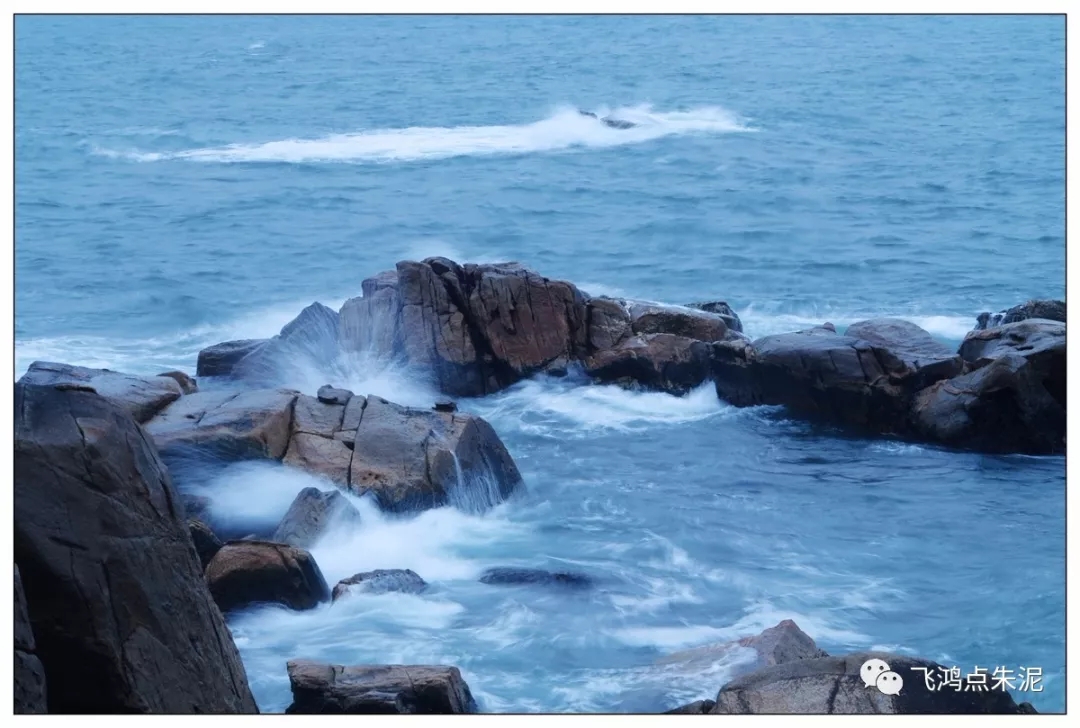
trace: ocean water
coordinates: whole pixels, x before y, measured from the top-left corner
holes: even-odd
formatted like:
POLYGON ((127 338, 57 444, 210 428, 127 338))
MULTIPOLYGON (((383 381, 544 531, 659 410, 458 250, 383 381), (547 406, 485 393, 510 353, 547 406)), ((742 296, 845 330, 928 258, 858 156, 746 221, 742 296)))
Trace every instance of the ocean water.
MULTIPOLYGON (((334 306, 360 292, 360 281, 402 260, 442 254, 461 261, 516 260, 589 291, 674 302, 724 298, 739 312, 751 337, 885 314, 909 319, 956 345, 980 312, 1065 293, 1064 18, 1024 17, 21 17, 15 23, 16 376, 37 358, 151 374, 173 366, 193 371, 198 349, 224 339, 270 336, 313 299, 334 306), (576 113, 575 107, 637 121, 636 129, 616 131, 576 113)), ((284 662, 297 656, 346 663, 446 663, 458 665, 485 711, 656 711, 714 695, 742 658, 726 657, 707 667, 657 663, 672 651, 744 636, 792 617, 829 652, 873 648, 909 652, 961 667, 1042 667, 1042 691, 1015 694, 1045 712, 1065 709, 1065 463, 1062 457, 987 456, 843 435, 784 418, 782 411, 728 408, 707 387, 682 398, 597 386, 573 379, 528 381, 498 395, 460 405, 491 420, 526 476, 526 494, 479 516, 446 508, 399 520, 381 515, 364 501, 365 526, 330 536, 312 550, 330 582, 369 568, 412 568, 432 585, 423 595, 361 596, 304 613, 258 608, 230 620, 261 709, 279 712, 291 702, 284 662), (598 588, 581 594, 485 586, 475 578, 495 564, 571 569, 595 576, 598 588)), ((328 485, 279 466, 245 462, 199 478, 177 471, 179 487, 210 493, 219 516, 272 523, 304 485, 328 485)), ((434 393, 421 376, 358 361, 333 383, 407 404, 429 404, 434 393)), ((332 376, 313 367, 284 383, 311 393, 332 376)))

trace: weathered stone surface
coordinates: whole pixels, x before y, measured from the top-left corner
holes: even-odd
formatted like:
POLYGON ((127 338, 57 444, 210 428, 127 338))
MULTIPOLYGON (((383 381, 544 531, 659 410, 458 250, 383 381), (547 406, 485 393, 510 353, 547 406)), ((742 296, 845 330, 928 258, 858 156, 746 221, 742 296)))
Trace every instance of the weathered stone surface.
POLYGON ((289 390, 249 390, 241 392, 203 391, 183 397, 145 424, 163 455, 198 447, 227 459, 265 458, 280 459, 285 454, 288 443, 294 403, 299 393, 289 390))
MULTIPOLYGON (((350 469, 354 452, 350 449, 351 439, 332 438, 298 432, 291 439, 283 462, 288 465, 302 469, 308 472, 323 476, 335 484, 343 487, 348 486, 350 469)), ((356 433, 337 433, 345 436, 354 437, 356 433)))
POLYGON ((26 601, 18 566, 14 567, 14 714, 47 713, 46 686, 44 669, 37 655, 35 642, 27 611, 26 601))
POLYGON ((364 408, 366 407, 367 402, 365 397, 354 395, 349 401, 345 408, 341 425, 341 431, 351 431, 355 432, 359 426, 362 418, 364 408))
POLYGON ((868 342, 872 346, 884 369, 892 380, 900 383, 909 392, 919 390, 935 382, 961 374, 964 369, 963 359, 920 327, 906 320, 889 318, 879 318, 854 323, 847 328, 846 335, 868 342))
POLYGON ((624 300, 606 298, 592 298, 587 305, 587 341, 589 351, 595 352, 613 348, 633 334, 629 310, 624 300))
POLYGON ((995 313, 986 312, 979 314, 975 330, 983 330, 1028 319, 1043 319, 1064 322, 1066 321, 1067 308, 1064 301, 1056 300, 1031 300, 1001 312, 995 313))
POLYGON ((586 373, 601 382, 611 382, 626 385, 638 384, 646 388, 682 395, 705 382, 710 372, 710 352, 709 345, 694 339, 663 333, 635 336, 625 340, 614 348, 598 352, 586 359, 584 363, 586 373))
POLYGON ((476 713, 476 704, 458 668, 446 666, 413 666, 391 665, 349 667, 323 664, 305 660, 291 660, 287 665, 294 701, 285 712, 296 714, 392 713, 441 714, 476 713))
POLYGON ((687 308, 692 308, 719 315, 724 318, 725 322, 730 330, 741 333, 743 332, 743 326, 740 319, 735 311, 725 301, 714 301, 712 302, 700 302, 688 304, 687 308))
POLYGON ((341 309, 339 323, 339 341, 343 350, 353 352, 364 352, 379 356, 389 356, 398 349, 398 324, 401 306, 397 291, 398 276, 396 271, 386 271, 362 282, 363 296, 347 300, 341 309))
POLYGON ((388 570, 378 569, 373 571, 360 573, 339 582, 333 589, 332 597, 334 601, 350 593, 369 593, 374 594, 390 592, 419 593, 425 589, 427 584, 420 576, 410 569, 394 569, 388 570))
POLYGON ((331 405, 346 405, 353 394, 351 391, 345 389, 337 388, 327 385, 323 385, 317 392, 317 398, 319 402, 331 405))
POLYGON ((345 410, 345 403, 327 402, 301 394, 296 399, 292 424, 292 432, 319 435, 323 437, 333 437, 334 433, 342 429, 342 422, 345 410))
POLYGON ((745 662, 739 660, 737 675, 765 667, 801 659, 808 659, 827 656, 826 652, 820 649, 812 639, 791 620, 784 620, 776 625, 765 630, 759 634, 732 641, 711 644, 676 652, 658 660, 658 664, 679 666, 681 670, 694 673, 704 671, 718 661, 731 662, 734 651, 740 648, 749 648, 753 657, 745 662))
POLYGON ((156 376, 172 378, 180 387, 183 394, 192 394, 198 391, 197 381, 185 372, 177 370, 170 370, 156 376))
POLYGON ((725 340, 729 331, 723 316, 695 309, 640 302, 630 302, 629 310, 633 332, 638 335, 655 334, 668 334, 708 342, 725 340))
POLYGON ((274 542, 283 543, 302 548, 309 548, 332 527, 346 523, 353 526, 359 526, 361 521, 360 514, 347 497, 337 491, 321 491, 317 488, 309 487, 302 490, 293 502, 277 528, 272 538, 274 542))
POLYGON ((671 710, 665 711, 665 714, 706 714, 712 711, 716 704, 714 700, 699 700, 671 710))
POLYGON ((483 583, 493 585, 532 585, 553 586, 577 589, 591 588, 594 584, 593 579, 587 575, 575 572, 555 572, 539 569, 511 567, 497 567, 486 570, 479 580, 483 583))
POLYGON ((1042 319, 1028 319, 981 331, 973 331, 966 336, 960 348, 960 354, 974 369, 985 366, 995 359, 1014 354, 1023 357, 1045 380, 1046 389, 1065 407, 1066 357, 1066 324, 1042 319))
POLYGON ((893 654, 866 652, 834 657, 804 659, 768 667, 733 680, 720 689, 712 714, 754 713, 759 714, 896 714, 1019 713, 1020 709, 1008 693, 1000 690, 973 691, 927 690, 923 672, 912 668, 926 667, 935 675, 940 666, 930 661, 893 654), (866 687, 860 673, 861 665, 871 658, 882 659, 904 681, 899 695, 888 695, 873 687, 866 687))
POLYGON ((319 567, 307 551, 283 544, 257 540, 229 541, 219 550, 206 569, 206 578, 211 594, 221 610, 225 612, 260 603, 279 603, 296 610, 310 609, 329 599, 329 588, 319 567))
POLYGON ((14 546, 37 650, 47 678, 49 713, 167 713, 256 712, 244 669, 223 618, 210 598, 175 490, 151 440, 127 412, 94 393, 18 383, 15 388, 14 546))
POLYGON ((504 500, 521 484, 521 476, 505 447, 487 422, 475 416, 406 408, 369 395, 356 436, 350 472, 349 489, 358 494, 372 493, 382 508, 397 511, 430 508, 450 504, 466 510, 479 511, 504 500), (459 483, 459 470, 466 483, 459 483))
POLYGON ((267 339, 250 339, 223 342, 204 349, 199 352, 197 360, 196 377, 230 376, 241 360, 266 344, 267 339))
POLYGON ((223 545, 221 541, 207 524, 199 520, 188 520, 189 532, 201 565, 204 570, 223 545))
POLYGON ((45 385, 71 385, 89 387, 98 394, 128 411, 137 422, 144 423, 183 394, 180 384, 169 376, 141 377, 120 373, 105 369, 93 369, 65 364, 39 361, 33 363, 19 381, 26 384, 45 385))

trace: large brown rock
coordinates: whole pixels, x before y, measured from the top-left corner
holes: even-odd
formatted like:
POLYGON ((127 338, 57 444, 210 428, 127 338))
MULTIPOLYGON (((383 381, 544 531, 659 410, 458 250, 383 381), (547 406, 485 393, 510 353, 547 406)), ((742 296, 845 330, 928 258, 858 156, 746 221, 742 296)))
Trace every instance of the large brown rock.
POLYGON ((975 330, 983 330, 1028 319, 1044 319, 1062 322, 1066 321, 1067 308, 1064 301, 1056 300, 1030 300, 1022 304, 994 314, 987 312, 979 314, 975 330))
POLYGON ((741 321, 737 314, 727 302, 723 301, 712 301, 708 302, 700 302, 688 304, 687 308, 692 308, 719 315, 724 318, 725 322, 730 330, 741 333, 743 332, 743 326, 741 321))
POLYGON ((960 354, 972 369, 984 367, 994 360, 1010 355, 1020 355, 1033 370, 1035 376, 1040 378, 1046 391, 1064 408, 1066 404, 1066 324, 1042 319, 1027 319, 1014 323, 1005 324, 991 329, 969 333, 961 345, 960 354))
POLYGON ((340 431, 336 434, 342 437, 327 437, 313 434, 299 433, 293 435, 283 461, 287 465, 293 466, 323 477, 338 486, 348 486, 353 453, 351 447, 352 440, 355 436, 355 431, 348 433, 340 431))
POLYGON ((87 387, 129 412, 138 423, 143 423, 183 395, 183 390, 177 380, 168 375, 149 377, 140 377, 104 369, 93 369, 65 364, 37 361, 32 364, 19 381, 26 384, 47 385, 63 385, 75 387, 87 387))
POLYGON ((206 568, 206 579, 214 599, 222 611, 226 612, 259 603, 278 603, 296 610, 311 609, 330 598, 329 588, 316 562, 307 551, 283 544, 257 540, 228 541, 217 553, 206 568))
POLYGON ((728 338, 728 327, 724 318, 720 315, 696 309, 642 302, 630 302, 629 309, 633 333, 641 335, 665 333, 706 342, 720 341, 728 338))
POLYGON ((683 395, 706 381, 710 372, 710 350, 708 345, 699 340, 663 333, 634 336, 621 342, 616 347, 598 352, 587 358, 584 363, 586 373, 598 381, 628 386, 639 385, 647 389, 663 391, 676 395, 683 395))
POLYGON ((179 454, 197 448, 227 459, 283 458, 288 446, 294 403, 299 393, 290 390, 258 389, 242 391, 201 391, 176 401, 144 425, 162 454, 179 454))
POLYGON ((177 494, 151 440, 126 410, 91 392, 18 383, 15 394, 14 546, 37 650, 47 678, 49 713, 197 713, 257 712, 240 659, 227 628, 206 587, 177 494))
POLYGON ((25 596, 18 566, 14 570, 14 712, 18 714, 47 713, 46 686, 44 669, 36 653, 36 646, 28 615, 25 596))
POLYGON ((296 497, 272 536, 274 542, 287 544, 301 548, 309 548, 331 528, 340 525, 359 526, 361 521, 360 514, 345 495, 335 490, 323 491, 313 487, 303 489, 296 497))
POLYGON ((322 664, 305 660, 291 660, 287 666, 294 701, 285 712, 295 714, 369 714, 382 713, 449 714, 476 713, 476 703, 458 668, 447 666, 405 666, 401 665, 345 666, 322 664))
POLYGON ((737 678, 721 687, 712 714, 957 714, 1020 713, 1021 709, 1006 691, 989 689, 992 683, 988 678, 986 691, 945 689, 929 691, 921 668, 929 668, 932 681, 937 676, 940 666, 931 661, 888 653, 865 652, 841 656, 806 659, 775 665, 737 678), (898 695, 887 695, 874 686, 866 686, 860 674, 861 665, 873 658, 884 660, 892 671, 898 674, 903 684, 898 695))
POLYGON ((590 352, 600 351, 613 348, 626 339, 633 335, 630 313, 626 301, 610 298, 592 298, 587 305, 587 345, 590 352))

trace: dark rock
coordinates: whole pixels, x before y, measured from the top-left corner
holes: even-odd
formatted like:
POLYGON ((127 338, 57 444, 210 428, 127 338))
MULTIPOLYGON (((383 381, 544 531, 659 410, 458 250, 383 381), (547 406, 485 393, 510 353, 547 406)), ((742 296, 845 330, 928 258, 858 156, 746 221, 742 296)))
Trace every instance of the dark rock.
POLYGON ((966 336, 960 348, 960 355, 975 369, 984 367, 994 360, 1009 355, 1020 355, 1033 368, 1035 375, 1042 379, 1047 392, 1064 408, 1066 404, 1065 396, 1066 376, 1066 324, 1047 320, 1029 319, 981 331, 973 331, 966 336))
POLYGON ((600 382, 618 383, 625 386, 640 385, 648 389, 663 391, 677 395, 683 395, 700 385, 708 378, 710 370, 710 346, 698 340, 667 334, 649 334, 626 339, 614 348, 598 352, 587 358, 584 363, 586 373, 600 382))
POLYGON ((348 666, 328 665, 305 660, 291 660, 287 666, 294 702, 285 710, 288 714, 369 714, 384 713, 449 714, 476 713, 476 703, 458 668, 446 666, 404 666, 400 665, 348 666))
POLYGON ((1043 319, 1062 322, 1066 322, 1067 307, 1064 301, 1056 300, 1031 300, 1001 312, 992 314, 988 312, 979 314, 975 330, 984 330, 1028 319, 1043 319))
POLYGON ((624 301, 607 298, 592 298, 587 305, 587 342, 589 351, 594 352, 613 348, 632 335, 630 313, 624 301))
POLYGON ((329 385, 325 385, 320 387, 317 393, 317 397, 318 401, 326 404, 337 405, 346 405, 353 395, 352 391, 333 387, 329 385))
POLYGON ((93 391, 129 412, 138 423, 144 423, 168 405, 182 396, 181 385, 168 376, 140 377, 120 373, 105 369, 93 369, 65 364, 38 361, 33 363, 19 381, 26 384, 43 385, 80 385, 93 391))
POLYGON ((196 373, 196 377, 230 376, 240 360, 267 344, 268 339, 253 339, 251 340, 238 340, 223 342, 201 350, 198 355, 196 373))
POLYGON ((452 413, 457 411, 457 404, 451 400, 440 400, 435 403, 433 409, 438 412, 448 412, 452 413))
POLYGON ((198 392, 197 381, 189 375, 184 372, 177 370, 160 373, 156 376, 172 378, 180 387, 184 395, 191 394, 198 392))
POLYGON ((743 332, 743 326, 740 319, 737 314, 726 302, 720 301, 713 302, 700 302, 688 304, 687 308, 692 308, 719 315, 723 318, 729 329, 741 333, 743 332))
POLYGON ((594 583, 592 578, 584 574, 573 572, 554 572, 538 569, 510 567, 497 567, 486 570, 479 580, 483 583, 493 585, 531 585, 554 586, 578 589, 584 589, 592 587, 594 583))
POLYGON ((199 520, 188 520, 189 531, 199 559, 204 570, 223 545, 221 541, 207 524, 199 520))
POLYGON ((211 499, 205 496, 187 493, 181 493, 179 497, 184 509, 185 516, 189 520, 193 520, 208 521, 212 505, 211 499))
POLYGON ((126 410, 93 393, 19 384, 15 388, 14 547, 38 654, 47 676, 49 713, 209 713, 256 712, 242 663, 227 628, 206 587, 178 497, 151 440, 126 410))
POLYGON ((35 642, 27 611, 26 601, 18 566, 14 567, 14 714, 47 713, 45 671, 37 655, 35 642))
POLYGON ((733 680, 719 690, 713 714, 957 714, 1019 713, 1019 708, 1006 691, 988 689, 982 692, 946 689, 934 691, 927 689, 923 671, 913 668, 928 668, 935 676, 940 666, 930 661, 895 654, 867 652, 835 657, 804 659, 768 667, 733 680), (882 659, 903 680, 899 695, 888 695, 873 687, 866 686, 860 674, 862 664, 872 658, 882 659))
POLYGON ((378 569, 373 571, 360 573, 339 582, 333 589, 332 598, 335 601, 349 593, 371 593, 375 594, 390 592, 421 593, 427 586, 426 582, 413 571, 408 569, 404 570, 396 569, 388 570, 378 569))
POLYGON ((318 565, 307 551, 283 544, 257 540, 229 541, 219 550, 206 569, 206 577, 210 592, 221 610, 226 612, 259 603, 278 603, 297 610, 311 609, 330 598, 329 588, 318 565))
POLYGON ((637 335, 658 334, 668 334, 706 342, 721 341, 727 338, 728 328, 724 318, 719 315, 695 309, 639 302, 630 302, 629 310, 632 331, 637 335))
POLYGON ((344 495, 337 491, 321 491, 313 486, 301 490, 278 526, 271 540, 278 543, 283 543, 302 548, 309 548, 332 527, 346 523, 358 527, 361 521, 360 514, 344 495))
POLYGON ((268 458, 281 459, 288 445, 293 408, 298 393, 288 390, 250 390, 237 393, 217 391, 204 391, 183 397, 145 424, 162 454, 170 454, 198 447, 226 459, 268 458))
POLYGON ((671 710, 665 711, 665 714, 706 714, 712 711, 716 705, 715 701, 711 700, 699 700, 671 710))
POLYGON ((359 496, 371 492, 382 508, 395 511, 417 510, 451 504, 464 510, 478 512, 505 500, 521 483, 521 476, 505 447, 489 424, 480 417, 407 408, 369 395, 355 439, 348 487, 359 496))
POLYGON ((848 327, 845 335, 866 341, 873 346, 876 354, 891 379, 901 383, 909 391, 917 391, 935 382, 961 374, 965 368, 962 358, 917 325, 901 319, 879 318, 855 323, 848 327))
POLYGON ((348 300, 342 307, 339 320, 339 341, 343 351, 364 352, 385 357, 391 356, 399 348, 398 335, 398 322, 401 310, 401 303, 397 292, 398 276, 396 271, 386 271, 363 281, 362 286, 363 296, 348 300))

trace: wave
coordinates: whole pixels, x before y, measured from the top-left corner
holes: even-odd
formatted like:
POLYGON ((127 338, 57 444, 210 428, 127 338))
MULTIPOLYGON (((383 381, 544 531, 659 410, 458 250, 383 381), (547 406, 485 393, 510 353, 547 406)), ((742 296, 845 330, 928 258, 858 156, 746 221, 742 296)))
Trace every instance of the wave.
POLYGON ((960 342, 975 327, 977 313, 944 315, 915 315, 893 312, 860 312, 829 310, 808 310, 791 312, 777 312, 770 307, 761 309, 750 306, 743 310, 737 310, 745 331, 751 338, 792 332, 830 322, 842 333, 850 324, 873 318, 886 317, 904 319, 919 326, 935 337, 951 342, 960 342))
POLYGON ((435 127, 417 127, 366 130, 311 139, 292 138, 254 144, 239 144, 166 152, 124 151, 93 147, 96 154, 142 162, 177 160, 211 163, 301 163, 324 162, 375 163, 435 160, 457 157, 525 154, 559 151, 574 148, 605 148, 641 143, 668 136, 696 133, 725 133, 755 131, 742 123, 733 113, 718 107, 702 107, 687 111, 657 112, 649 104, 612 110, 598 109, 595 114, 632 122, 638 126, 628 129, 615 129, 570 107, 561 107, 545 119, 522 125, 435 127))

